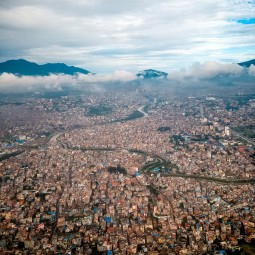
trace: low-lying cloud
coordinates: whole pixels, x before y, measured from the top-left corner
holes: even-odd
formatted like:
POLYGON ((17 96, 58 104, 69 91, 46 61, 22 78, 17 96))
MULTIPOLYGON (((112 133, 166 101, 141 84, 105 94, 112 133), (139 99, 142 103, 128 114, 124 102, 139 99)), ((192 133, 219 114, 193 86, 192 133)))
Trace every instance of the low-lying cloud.
POLYGON ((237 64, 222 64, 217 62, 211 61, 209 61, 202 64, 201 63, 197 63, 193 64, 190 68, 186 69, 182 69, 178 71, 173 73, 172 78, 177 79, 189 77, 201 79, 208 78, 212 78, 221 75, 239 76, 244 72, 244 68, 241 66, 237 64))
POLYGON ((248 70, 249 75, 254 76, 255 76, 255 66, 253 65, 252 64, 249 68, 249 72, 248 70))
POLYGON ((237 87, 245 89, 251 91, 254 87, 255 66, 251 65, 249 68, 241 66, 237 64, 225 64, 209 61, 211 62, 199 63, 194 64, 188 68, 177 71, 170 73, 169 78, 169 86, 176 87, 186 89, 191 88, 191 89, 199 91, 199 89, 207 89, 212 92, 216 89, 227 87, 237 87))
POLYGON ((0 92, 14 92, 12 93, 20 92, 26 92, 40 90, 60 90, 64 87, 77 88, 81 88, 87 84, 103 83, 116 82, 127 82, 136 79, 136 75, 132 73, 124 71, 117 71, 112 74, 106 75, 97 75, 99 74, 94 75, 90 74, 89 75, 81 74, 76 75, 78 76, 73 76, 61 74, 57 75, 56 74, 52 74, 48 76, 17 76, 13 74, 6 73, 0 74, 0 92))
POLYGON ((98 82, 112 82, 119 81, 126 82, 131 81, 137 78, 135 74, 130 72, 124 71, 117 71, 112 74, 106 75, 101 75, 97 74, 97 75, 90 74, 86 75, 82 74, 78 75, 77 80, 81 82, 87 82, 91 83, 98 82))
MULTIPOLYGON (((4 73, 0 75, 0 92, 6 93, 13 92, 24 92, 46 90, 62 90, 63 88, 78 89, 91 89, 95 91, 101 91, 105 84, 105 90, 108 85, 113 83, 117 85, 120 83, 129 86, 130 82, 137 80, 137 86, 149 84, 147 79, 141 82, 134 73, 125 71, 117 71, 109 75, 91 74, 78 74, 74 76, 62 74, 56 75, 55 73, 48 76, 17 76, 13 74, 4 73)), ((161 84, 165 86, 202 87, 208 87, 227 84, 236 85, 243 83, 248 84, 254 83, 255 70, 255 66, 251 65, 249 68, 243 67, 237 64, 225 64, 209 61, 211 62, 200 63, 196 63, 188 68, 170 72, 167 80, 155 80, 151 82, 154 83, 161 84)))

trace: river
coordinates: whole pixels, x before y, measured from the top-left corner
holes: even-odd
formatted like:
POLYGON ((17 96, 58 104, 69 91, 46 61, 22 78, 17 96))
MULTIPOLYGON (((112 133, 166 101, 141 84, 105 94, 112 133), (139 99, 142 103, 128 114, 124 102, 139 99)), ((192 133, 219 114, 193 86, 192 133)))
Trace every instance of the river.
POLYGON ((149 115, 145 112, 143 110, 145 106, 145 105, 141 106, 137 109, 137 110, 143 114, 145 116, 143 117, 148 117, 149 115))

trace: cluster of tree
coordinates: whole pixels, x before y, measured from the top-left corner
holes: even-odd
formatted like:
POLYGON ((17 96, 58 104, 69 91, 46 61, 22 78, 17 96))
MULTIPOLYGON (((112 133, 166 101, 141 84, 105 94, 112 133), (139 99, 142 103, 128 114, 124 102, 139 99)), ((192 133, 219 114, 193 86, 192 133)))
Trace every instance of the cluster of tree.
POLYGON ((122 119, 122 121, 129 121, 135 119, 140 118, 144 116, 144 114, 137 110, 135 111, 125 118, 122 119))
POLYGON ((249 138, 255 138, 255 125, 249 125, 245 126, 239 126, 234 128, 235 131, 240 133, 249 138))
POLYGON ((207 135, 202 135, 204 134, 200 135, 197 135, 192 137, 191 140, 192 141, 199 141, 197 142, 201 141, 205 141, 209 140, 209 136, 207 135))
POLYGON ((112 108, 111 108, 104 106, 100 105, 98 106, 91 106, 88 111, 87 114, 89 116, 95 116, 95 115, 97 116, 104 115, 112 113, 112 108))
POLYGON ((5 154, 4 155, 0 157, 0 162, 7 159, 11 157, 14 157, 24 152, 25 151, 16 151, 11 153, 5 154))
POLYGON ((147 185, 147 187, 151 193, 155 195, 159 195, 159 193, 157 189, 154 189, 156 188, 151 185, 147 185))
POLYGON ((231 111, 237 110, 241 107, 248 104, 250 100, 254 100, 255 98, 255 94, 246 94, 244 95, 237 95, 231 98, 231 100, 229 99, 225 99, 224 101, 226 105, 226 109, 229 110, 233 110, 231 111))
POLYGON ((113 173, 115 174, 120 173, 126 175, 127 175, 127 172, 125 168, 120 166, 121 165, 117 165, 117 167, 115 167, 111 166, 107 168, 107 170, 109 173, 113 173))
POLYGON ((183 142, 185 141, 185 137, 184 139, 181 135, 173 135, 170 137, 172 141, 175 141, 175 143, 179 143, 180 141, 183 142))
POLYGON ((157 131, 162 132, 167 132, 171 130, 171 128, 167 126, 161 126, 163 127, 159 127, 157 130, 157 131))

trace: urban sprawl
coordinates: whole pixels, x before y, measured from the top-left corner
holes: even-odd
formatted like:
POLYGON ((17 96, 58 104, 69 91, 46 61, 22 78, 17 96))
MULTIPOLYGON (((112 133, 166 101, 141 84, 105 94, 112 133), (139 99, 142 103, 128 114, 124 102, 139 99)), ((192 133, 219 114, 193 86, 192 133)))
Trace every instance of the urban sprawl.
POLYGON ((121 92, 91 94, 80 96, 65 96, 48 98, 37 96, 12 99, 4 98, 0 102, 0 254, 149 254, 254 254, 255 226, 255 110, 255 98, 247 94, 237 94, 230 97, 221 94, 197 96, 182 96, 165 93, 159 95, 150 91, 137 90, 133 91, 126 90, 121 92))

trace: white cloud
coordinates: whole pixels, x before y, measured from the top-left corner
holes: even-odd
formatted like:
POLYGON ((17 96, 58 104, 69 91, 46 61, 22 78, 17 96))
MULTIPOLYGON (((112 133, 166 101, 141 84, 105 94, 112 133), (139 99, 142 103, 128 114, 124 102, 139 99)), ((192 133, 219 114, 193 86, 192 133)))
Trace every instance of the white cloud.
POLYGON ((97 83, 98 82, 116 82, 114 81, 126 82, 131 81, 137 78, 135 74, 130 72, 124 71, 117 71, 112 74, 107 75, 103 75, 95 74, 97 75, 88 74, 90 75, 79 74, 77 78, 78 81, 81 82, 97 83))
POLYGON ((255 66, 252 64, 249 68, 248 73, 250 74, 248 75, 255 76, 255 66))
POLYGON ((237 75, 241 74, 243 70, 243 68, 237 64, 223 64, 216 62, 211 61, 201 64, 193 64, 190 71, 190 75, 193 76, 201 78, 210 78, 220 74, 224 74, 237 75))
MULTIPOLYGON (((75 76, 65 75, 64 74, 58 75, 53 74, 48 76, 18 76, 11 74, 4 73, 0 75, 0 92, 25 92, 43 90, 60 90, 64 87, 97 91, 101 91, 107 88, 108 85, 112 83, 126 83, 128 87, 128 82, 137 80, 137 77, 135 73, 124 71, 117 71, 113 73, 105 75, 99 74, 79 74, 75 76)), ((253 84, 254 82, 252 76, 255 76, 255 67, 253 64, 247 69, 237 64, 227 64, 210 61, 203 63, 196 63, 187 68, 183 68, 177 71, 170 72, 168 76, 168 80, 158 80, 153 82, 165 84, 166 86, 191 87, 195 86, 212 87, 224 84, 239 84, 243 82, 247 84, 253 84)), ((147 80, 144 80, 143 85, 147 85, 147 80)))
POLYGON ((0 90, 3 92, 22 92, 33 91, 41 88, 46 89, 54 89, 56 90, 61 89, 61 86, 66 85, 71 85, 71 87, 74 83, 74 79, 70 76, 66 75, 61 75, 39 76, 17 76, 13 74, 4 73, 0 75, 0 90))
POLYGON ((136 75, 132 73, 124 71, 116 71, 115 73, 107 75, 89 75, 79 74, 76 76, 64 75, 57 75, 53 74, 48 76, 17 76, 13 74, 4 73, 0 75, 0 92, 22 92, 35 91, 41 89, 61 90, 63 86, 86 88, 86 85, 98 83, 121 82, 127 82, 136 79, 136 75))
POLYGON ((238 76, 242 74, 244 69, 244 68, 237 64, 224 64, 212 61, 209 61, 202 64, 200 63, 196 63, 186 69, 181 69, 180 71, 174 72, 169 76, 173 78, 174 79, 179 79, 187 77, 197 78, 201 79, 202 78, 212 78, 218 75, 227 75, 238 76))

